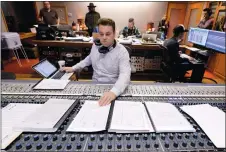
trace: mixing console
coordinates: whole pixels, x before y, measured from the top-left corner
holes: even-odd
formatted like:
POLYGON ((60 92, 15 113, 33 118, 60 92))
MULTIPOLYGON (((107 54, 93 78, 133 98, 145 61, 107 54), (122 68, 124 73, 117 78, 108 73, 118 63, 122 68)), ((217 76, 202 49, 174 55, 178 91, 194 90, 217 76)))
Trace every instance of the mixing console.
MULTIPOLYGON (((73 99, 79 101, 69 115, 69 116, 64 119, 62 124, 55 133, 24 132, 9 145, 4 151, 62 151, 136 151, 143 152, 174 151, 225 151, 226 149, 218 149, 203 131, 201 127, 190 117, 180 110, 180 111, 196 130, 194 133, 188 133, 184 132, 180 133, 150 133, 128 134, 123 134, 109 133, 105 131, 94 133, 74 133, 66 132, 66 130, 81 108, 85 100, 98 100, 100 97, 97 92, 101 94, 106 90, 110 89, 112 85, 98 85, 86 83, 79 83, 71 82, 64 91, 50 91, 46 93, 43 91, 33 91, 32 86, 37 82, 33 81, 3 81, 2 86, 1 107, 5 106, 9 103, 28 103, 32 104, 36 103, 43 104, 50 98, 67 99, 73 99), (79 96, 79 94, 83 89, 83 94, 79 96)), ((207 85, 163 84, 151 85, 133 84, 125 91, 124 96, 118 97, 118 100, 134 101, 141 102, 150 102, 154 101, 161 102, 168 102, 173 104, 178 107, 185 105, 191 105, 207 103, 226 111, 225 94, 225 86, 215 85, 207 85)))
MULTIPOLYGON (((225 95, 225 86, 221 85, 190 85, 186 84, 182 85, 163 84, 154 83, 147 85, 148 84, 141 85, 143 84, 131 84, 125 91, 121 96, 176 96, 206 96, 208 97, 213 96, 220 97, 218 96, 224 97, 225 95)), ((1 84, 2 92, 2 94, 11 94, 44 95, 84 95, 99 96, 112 88, 112 84, 106 84, 102 85, 91 83, 86 83, 70 82, 64 90, 60 91, 52 90, 53 91, 39 90, 32 90, 32 86, 34 86, 37 81, 28 83, 24 83, 23 81, 19 82, 8 82, 6 81, 1 84)))

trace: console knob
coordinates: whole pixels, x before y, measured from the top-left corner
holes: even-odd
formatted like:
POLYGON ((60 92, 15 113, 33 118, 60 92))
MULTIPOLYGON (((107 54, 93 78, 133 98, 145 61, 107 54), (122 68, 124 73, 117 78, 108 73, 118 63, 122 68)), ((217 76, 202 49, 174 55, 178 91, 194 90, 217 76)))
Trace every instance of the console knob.
POLYGON ((57 147, 58 150, 62 148, 61 144, 58 144, 57 147))
POLYGON ((67 147, 68 150, 72 148, 71 144, 68 144, 67 147))
POLYGON ((117 144, 117 149, 121 149, 122 147, 122 145, 121 144, 117 144))
POLYGON ((71 137, 71 141, 74 141, 75 139, 75 135, 72 135, 71 137))
POLYGON ((150 144, 148 143, 146 143, 145 147, 148 148, 150 148, 150 144))
POLYGON ((92 143, 89 143, 88 145, 88 149, 92 149, 93 147, 92 143))
POLYGON ((77 149, 81 149, 82 148, 80 143, 77 143, 77 147, 76 145, 77 149))
POLYGON ((29 142, 26 146, 26 149, 31 149, 32 147, 32 146, 29 142))
POLYGON ((52 144, 48 144, 47 147, 48 150, 52 149, 52 144))
POLYGON ((127 149, 131 149, 131 144, 127 144, 127 149))
POLYGON ((42 148, 42 145, 41 144, 37 144, 36 149, 38 149, 38 150, 42 148))
POLYGON ((24 141, 28 141, 30 138, 27 134, 24 138, 24 141))
POLYGON ((19 142, 17 145, 16 143, 16 148, 17 150, 22 148, 22 146, 19 142))

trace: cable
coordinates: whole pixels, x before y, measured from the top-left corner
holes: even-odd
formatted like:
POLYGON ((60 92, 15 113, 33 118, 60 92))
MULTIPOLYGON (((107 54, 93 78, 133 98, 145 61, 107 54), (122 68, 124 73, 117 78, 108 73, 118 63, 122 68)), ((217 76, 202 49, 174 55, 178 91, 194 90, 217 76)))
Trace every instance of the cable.
POLYGON ((205 77, 203 77, 203 79, 207 79, 212 81, 216 84, 218 84, 217 81, 211 78, 205 77))

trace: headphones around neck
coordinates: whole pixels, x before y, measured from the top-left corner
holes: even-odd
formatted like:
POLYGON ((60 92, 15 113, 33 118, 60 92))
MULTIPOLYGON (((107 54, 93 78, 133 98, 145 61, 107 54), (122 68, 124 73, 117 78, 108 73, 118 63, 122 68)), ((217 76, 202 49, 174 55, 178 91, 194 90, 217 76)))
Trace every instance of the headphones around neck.
POLYGON ((99 53, 105 54, 109 52, 115 48, 116 46, 116 40, 114 40, 114 42, 111 46, 107 47, 103 46, 100 41, 101 40, 98 39, 94 40, 95 45, 99 48, 98 49, 99 53))

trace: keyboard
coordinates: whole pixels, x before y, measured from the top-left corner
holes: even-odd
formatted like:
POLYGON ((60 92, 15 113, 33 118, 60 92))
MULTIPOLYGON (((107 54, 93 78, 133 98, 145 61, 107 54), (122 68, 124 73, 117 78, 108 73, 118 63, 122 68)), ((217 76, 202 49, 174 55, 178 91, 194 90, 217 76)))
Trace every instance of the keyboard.
POLYGON ((59 71, 51 78, 54 79, 59 79, 67 72, 63 71, 59 71))

